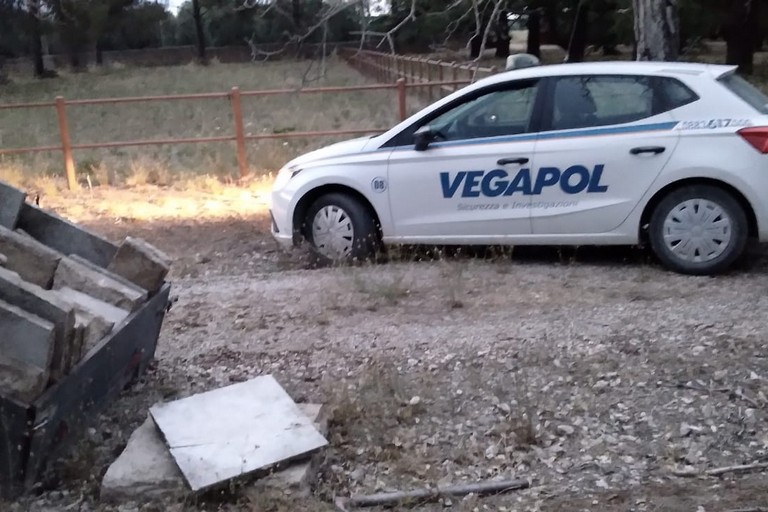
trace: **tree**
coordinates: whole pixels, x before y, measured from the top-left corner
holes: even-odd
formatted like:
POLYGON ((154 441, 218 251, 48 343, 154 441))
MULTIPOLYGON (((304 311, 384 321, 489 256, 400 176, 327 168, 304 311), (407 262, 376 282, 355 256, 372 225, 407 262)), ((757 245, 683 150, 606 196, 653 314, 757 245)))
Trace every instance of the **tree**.
POLYGON ((680 25, 678 0, 633 0, 635 41, 636 47, 636 59, 648 61, 674 61, 678 58, 680 47, 680 25))
POLYGON ((202 17, 200 5, 200 0, 192 0, 193 18, 195 26, 197 53, 199 63, 206 63, 206 49, 205 34, 204 34, 202 17))
POLYGON ((755 52, 760 43, 760 0, 731 0, 724 29, 724 35, 727 43, 726 64, 739 65, 739 71, 746 74, 752 74, 754 65, 753 61, 755 52))
POLYGON ((586 49, 588 29, 589 9, 587 2, 581 0, 578 5, 576 14, 567 51, 566 62, 579 62, 583 61, 586 49))

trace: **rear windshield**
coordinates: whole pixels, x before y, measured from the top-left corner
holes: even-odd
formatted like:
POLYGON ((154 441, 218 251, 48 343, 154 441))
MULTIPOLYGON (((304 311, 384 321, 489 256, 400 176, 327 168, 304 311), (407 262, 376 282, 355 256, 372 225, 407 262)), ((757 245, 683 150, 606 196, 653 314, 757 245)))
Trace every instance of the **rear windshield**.
POLYGON ((731 91, 758 111, 764 114, 768 114, 768 96, 759 89, 743 78, 735 74, 731 74, 719 79, 720 82, 731 91))

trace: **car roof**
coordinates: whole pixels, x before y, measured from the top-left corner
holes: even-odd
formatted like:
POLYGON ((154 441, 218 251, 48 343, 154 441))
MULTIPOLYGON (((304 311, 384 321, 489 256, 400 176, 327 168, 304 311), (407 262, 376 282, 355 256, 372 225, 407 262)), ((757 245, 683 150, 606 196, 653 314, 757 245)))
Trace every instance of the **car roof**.
POLYGON ((500 81, 504 81, 514 78, 531 78, 588 74, 623 74, 660 75, 673 76, 677 75, 719 77, 735 70, 737 66, 686 62, 636 61, 602 61, 598 62, 570 63, 537 66, 501 72, 488 78, 496 78, 500 81))

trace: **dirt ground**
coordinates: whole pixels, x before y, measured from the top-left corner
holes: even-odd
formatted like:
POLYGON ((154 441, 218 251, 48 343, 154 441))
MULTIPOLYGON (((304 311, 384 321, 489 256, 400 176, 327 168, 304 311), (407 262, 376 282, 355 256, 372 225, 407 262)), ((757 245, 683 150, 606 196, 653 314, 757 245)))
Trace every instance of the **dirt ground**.
POLYGON ((702 471, 720 467, 768 462, 768 356, 764 313, 768 305, 768 259, 764 250, 756 251, 749 265, 717 278, 680 276, 663 270, 641 249, 519 249, 468 255, 466 251, 412 251, 385 264, 355 268, 308 269, 301 254, 280 252, 270 236, 263 189, 231 188, 212 194, 164 190, 98 191, 40 199, 42 204, 116 241, 128 234, 145 238, 173 256, 172 294, 179 298, 165 320, 155 363, 148 374, 99 417, 70 454, 55 463, 38 491, 7 507, 11 510, 55 511, 134 510, 333 510, 334 497, 504 477, 530 479, 531 489, 486 497, 470 496, 412 505, 419 510, 574 511, 736 511, 768 507, 768 472, 727 472, 721 477, 678 477, 674 470, 702 471), (261 375, 273 374, 295 400, 328 403, 335 411, 318 481, 310 498, 256 495, 246 483, 179 503, 103 504, 98 497, 100 479, 153 404, 261 375))

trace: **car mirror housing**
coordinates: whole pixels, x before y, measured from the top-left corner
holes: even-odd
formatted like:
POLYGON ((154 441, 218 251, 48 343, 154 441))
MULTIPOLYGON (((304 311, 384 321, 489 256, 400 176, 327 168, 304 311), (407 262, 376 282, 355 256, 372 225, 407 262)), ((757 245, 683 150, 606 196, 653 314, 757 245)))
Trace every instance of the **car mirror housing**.
POLYGON ((414 149, 417 151, 424 151, 429 148, 429 144, 435 140, 435 133, 429 125, 425 125, 418 129, 414 134, 414 149))

